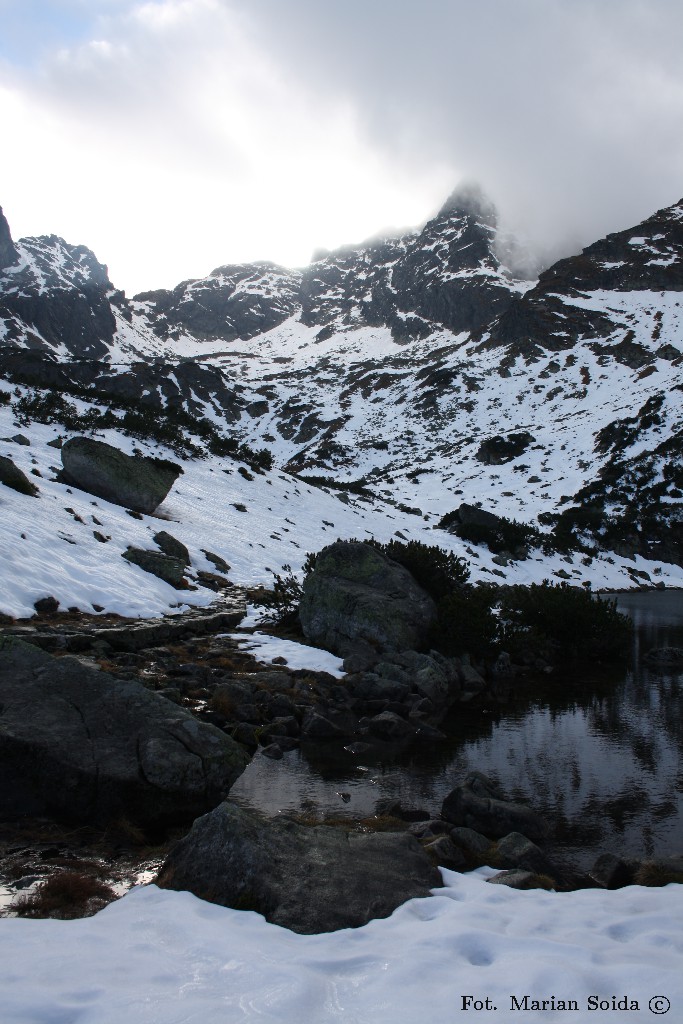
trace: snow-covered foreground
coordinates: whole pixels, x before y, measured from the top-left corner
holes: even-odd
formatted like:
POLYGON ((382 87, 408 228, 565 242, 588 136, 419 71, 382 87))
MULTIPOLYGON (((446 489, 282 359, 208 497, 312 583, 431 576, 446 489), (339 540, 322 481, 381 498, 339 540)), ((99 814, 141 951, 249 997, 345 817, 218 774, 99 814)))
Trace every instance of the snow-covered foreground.
MULTIPOLYGON (((561 894, 538 891, 521 892, 485 883, 490 868, 466 875, 443 871, 445 886, 429 898, 409 901, 386 920, 374 921, 361 929, 304 937, 269 924, 256 913, 228 910, 201 901, 187 893, 164 892, 153 886, 136 889, 92 918, 73 922, 0 920, 0 983, 3 1024, 234 1024, 251 1021, 285 1024, 412 1024, 424 1018, 445 1022, 479 1019, 474 999, 498 1008, 481 1014, 488 1020, 585 1021, 653 1020, 650 999, 670 1000, 672 1020, 679 1020, 683 1004, 683 936, 678 924, 683 906, 683 886, 660 889, 633 887, 615 892, 589 891, 561 894), (631 1011, 611 1008, 626 997, 631 1011)), ((665 1002, 651 1004, 660 1013, 665 1002)))

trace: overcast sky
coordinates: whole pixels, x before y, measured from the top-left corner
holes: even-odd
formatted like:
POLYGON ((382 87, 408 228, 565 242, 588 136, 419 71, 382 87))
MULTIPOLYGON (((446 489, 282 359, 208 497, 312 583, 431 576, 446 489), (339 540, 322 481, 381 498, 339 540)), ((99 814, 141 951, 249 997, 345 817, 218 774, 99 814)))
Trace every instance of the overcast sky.
POLYGON ((496 203, 506 224, 522 232, 535 247, 558 255, 576 250, 608 231, 626 227, 683 196, 683 2, 676 0, 150 0, 0 0, 0 201, 15 236, 54 233, 92 248, 128 294, 204 275, 221 263, 268 258, 294 267, 307 263, 314 249, 360 240, 382 230, 416 225, 429 217, 461 179, 478 180, 496 203))

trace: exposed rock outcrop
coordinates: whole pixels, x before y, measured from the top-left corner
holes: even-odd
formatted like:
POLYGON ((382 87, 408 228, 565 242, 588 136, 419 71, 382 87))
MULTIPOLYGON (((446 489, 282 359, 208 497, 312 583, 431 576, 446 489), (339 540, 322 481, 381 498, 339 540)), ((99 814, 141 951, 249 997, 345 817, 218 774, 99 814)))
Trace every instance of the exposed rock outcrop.
POLYGON ((108 444, 85 437, 75 437, 68 440, 61 449, 61 456, 64 469, 61 475, 63 481, 104 499, 139 512, 152 513, 164 499, 182 471, 181 467, 169 461, 128 455, 108 444))
POLYGON ((171 851, 156 881, 159 887, 191 891, 202 899, 229 907, 258 911, 271 922, 306 935, 350 927, 360 927, 375 918, 386 917, 408 899, 429 896, 431 888, 441 886, 441 876, 414 838, 406 834, 356 834, 325 826, 308 827, 289 820, 271 820, 226 802, 195 822, 191 832, 171 851))
POLYGON ((223 800, 249 760, 241 747, 215 727, 199 723, 190 713, 153 694, 138 683, 117 678, 69 656, 58 658, 14 638, 0 640, 0 763, 4 783, 0 792, 0 814, 9 819, 29 815, 47 815, 70 821, 104 823, 123 817, 142 826, 161 826, 190 820, 223 800))
POLYGON ((323 549, 317 556, 315 568, 305 580, 299 614, 305 636, 315 643, 343 657, 359 640, 371 644, 378 652, 415 650, 424 645, 429 629, 436 617, 436 608, 432 599, 416 582, 407 570, 370 545, 357 542, 340 541, 323 549))

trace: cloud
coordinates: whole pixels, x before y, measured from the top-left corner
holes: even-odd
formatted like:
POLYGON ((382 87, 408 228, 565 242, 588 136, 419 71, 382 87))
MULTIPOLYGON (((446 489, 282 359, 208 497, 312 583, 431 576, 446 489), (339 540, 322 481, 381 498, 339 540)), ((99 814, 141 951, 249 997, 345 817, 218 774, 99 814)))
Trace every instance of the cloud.
POLYGON ((79 28, 69 37, 67 22, 49 57, 0 66, 0 106, 5 140, 11 140, 13 160, 4 162, 0 198, 16 234, 55 231, 94 248, 128 292, 202 274, 220 263, 261 258, 301 265, 315 248, 358 240, 385 227, 415 224, 428 216, 462 177, 479 181, 497 203, 507 224, 523 231, 537 249, 556 254, 575 250, 607 231, 629 226, 683 193, 683 72, 678 51, 683 32, 683 10, 677 0, 478 0, 387 0, 331 2, 264 0, 59 0, 50 7, 63 10, 79 28))

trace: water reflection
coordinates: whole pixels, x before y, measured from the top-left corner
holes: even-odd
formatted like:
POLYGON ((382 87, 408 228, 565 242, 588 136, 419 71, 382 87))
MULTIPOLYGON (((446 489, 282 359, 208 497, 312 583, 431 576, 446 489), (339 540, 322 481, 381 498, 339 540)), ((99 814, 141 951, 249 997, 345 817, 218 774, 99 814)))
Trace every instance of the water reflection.
POLYGON ((639 857, 683 852, 683 775, 680 764, 683 741, 683 672, 657 671, 642 661, 642 655, 654 646, 683 646, 683 592, 637 593, 617 596, 619 607, 634 619, 635 631, 632 667, 609 677, 602 673, 575 673, 512 690, 496 714, 475 714, 459 708, 444 725, 449 738, 441 743, 415 747, 389 761, 353 755, 339 746, 325 745, 302 753, 295 750, 278 763, 258 756, 231 792, 233 798, 271 813, 285 811, 359 819, 374 814, 378 800, 390 798, 437 813, 446 794, 470 771, 475 769, 496 777, 511 796, 529 802, 551 819, 558 847, 578 865, 587 866, 604 850, 639 857))

